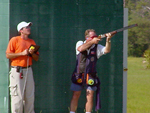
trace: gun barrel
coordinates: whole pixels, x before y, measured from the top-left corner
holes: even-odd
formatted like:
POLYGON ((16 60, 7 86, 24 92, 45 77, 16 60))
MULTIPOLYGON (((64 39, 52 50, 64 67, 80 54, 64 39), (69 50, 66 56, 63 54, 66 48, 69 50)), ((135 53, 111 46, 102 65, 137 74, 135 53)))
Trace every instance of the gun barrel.
MULTIPOLYGON (((113 35, 124 30, 134 27, 139 26, 136 24, 132 24, 134 25, 127 26, 117 30, 110 32, 108 32, 112 34, 110 35, 113 35)), ((105 38, 107 33, 103 34, 102 34, 98 36, 99 40, 101 38, 105 38)))

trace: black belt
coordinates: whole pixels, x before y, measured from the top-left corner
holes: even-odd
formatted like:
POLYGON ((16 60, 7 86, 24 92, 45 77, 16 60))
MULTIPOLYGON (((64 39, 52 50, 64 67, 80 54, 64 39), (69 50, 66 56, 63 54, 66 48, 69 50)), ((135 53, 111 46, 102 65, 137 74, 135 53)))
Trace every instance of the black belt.
POLYGON ((23 69, 25 69, 31 67, 31 66, 24 67, 18 66, 11 66, 11 68, 15 68, 20 67, 23 69))

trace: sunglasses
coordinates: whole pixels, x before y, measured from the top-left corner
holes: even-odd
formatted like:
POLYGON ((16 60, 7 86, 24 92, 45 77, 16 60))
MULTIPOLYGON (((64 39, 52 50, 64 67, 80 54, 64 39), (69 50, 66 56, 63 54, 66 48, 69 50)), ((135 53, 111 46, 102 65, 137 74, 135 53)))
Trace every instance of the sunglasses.
POLYGON ((27 27, 23 27, 27 29, 32 28, 29 26, 25 26, 27 27))
POLYGON ((28 29, 32 28, 29 26, 25 26, 27 27, 24 27, 20 30, 23 30, 23 28, 28 29))
POLYGON ((97 37, 99 36, 95 35, 91 37, 90 38, 94 39, 92 38, 97 37))

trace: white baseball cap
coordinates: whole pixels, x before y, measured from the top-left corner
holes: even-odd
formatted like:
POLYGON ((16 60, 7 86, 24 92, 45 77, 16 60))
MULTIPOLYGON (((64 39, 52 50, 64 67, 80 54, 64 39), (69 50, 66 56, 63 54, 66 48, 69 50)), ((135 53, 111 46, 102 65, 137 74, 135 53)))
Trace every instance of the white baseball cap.
POLYGON ((24 21, 20 22, 17 26, 18 33, 23 27, 31 26, 32 24, 33 23, 29 22, 28 23, 24 21))

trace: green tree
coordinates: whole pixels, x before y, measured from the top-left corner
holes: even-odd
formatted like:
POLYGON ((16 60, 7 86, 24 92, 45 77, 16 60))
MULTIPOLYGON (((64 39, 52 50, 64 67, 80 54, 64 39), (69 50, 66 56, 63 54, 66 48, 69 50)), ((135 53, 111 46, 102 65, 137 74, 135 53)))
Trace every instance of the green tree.
POLYGON ((129 10, 129 17, 128 21, 129 25, 132 24, 138 23, 138 27, 131 29, 129 29, 128 42, 128 55, 131 56, 138 56, 136 57, 142 56, 144 51, 149 48, 150 48, 150 37, 149 33, 150 29, 150 0, 127 0, 126 2, 126 6, 129 10))

